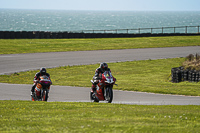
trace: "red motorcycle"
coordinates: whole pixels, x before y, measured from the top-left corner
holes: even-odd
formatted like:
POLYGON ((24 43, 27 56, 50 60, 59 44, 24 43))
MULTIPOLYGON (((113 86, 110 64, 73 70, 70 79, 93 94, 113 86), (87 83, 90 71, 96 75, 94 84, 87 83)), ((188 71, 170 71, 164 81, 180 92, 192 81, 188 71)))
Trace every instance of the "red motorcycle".
POLYGON ((116 80, 112 75, 110 71, 105 71, 102 75, 101 73, 101 78, 98 78, 91 80, 92 81, 90 82, 94 84, 95 80, 99 80, 98 84, 96 86, 96 90, 94 93, 92 89, 90 93, 90 98, 92 102, 107 101, 109 103, 111 103, 113 99, 113 89, 112 91, 113 85, 117 85, 115 84, 116 80))
POLYGON ((48 100, 48 96, 50 88, 50 86, 52 83, 48 76, 41 76, 38 83, 37 82, 36 88, 34 92, 35 94, 31 96, 32 101, 46 101, 48 100), (39 96, 35 95, 38 93, 41 95, 39 96), (38 90, 40 91, 37 91, 38 90))

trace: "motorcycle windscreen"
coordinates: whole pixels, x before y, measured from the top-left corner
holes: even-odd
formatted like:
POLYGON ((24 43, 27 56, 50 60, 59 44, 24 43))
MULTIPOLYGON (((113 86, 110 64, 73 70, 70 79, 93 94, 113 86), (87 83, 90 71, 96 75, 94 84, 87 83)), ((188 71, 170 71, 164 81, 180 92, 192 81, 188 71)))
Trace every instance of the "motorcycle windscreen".
POLYGON ((106 71, 105 70, 104 75, 106 79, 106 81, 104 82, 109 83, 113 83, 114 81, 113 82, 113 77, 110 71, 106 71))

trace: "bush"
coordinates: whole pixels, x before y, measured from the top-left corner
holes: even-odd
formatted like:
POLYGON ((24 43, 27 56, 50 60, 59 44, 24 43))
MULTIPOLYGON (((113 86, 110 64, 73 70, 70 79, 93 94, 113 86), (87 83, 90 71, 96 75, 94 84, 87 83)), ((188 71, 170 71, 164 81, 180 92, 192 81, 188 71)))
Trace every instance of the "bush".
POLYGON ((200 71, 200 55, 198 54, 195 55, 191 54, 186 57, 186 61, 182 63, 182 66, 185 68, 183 69, 193 70, 200 71))

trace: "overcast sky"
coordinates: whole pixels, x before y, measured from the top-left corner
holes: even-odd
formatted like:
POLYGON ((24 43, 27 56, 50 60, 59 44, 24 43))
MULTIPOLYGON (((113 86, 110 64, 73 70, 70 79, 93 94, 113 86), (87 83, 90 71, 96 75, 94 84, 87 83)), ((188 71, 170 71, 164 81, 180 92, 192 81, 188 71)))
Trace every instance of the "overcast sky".
POLYGON ((200 0, 0 0, 0 8, 24 9, 46 9, 65 10, 102 10, 133 11, 200 11, 200 0))

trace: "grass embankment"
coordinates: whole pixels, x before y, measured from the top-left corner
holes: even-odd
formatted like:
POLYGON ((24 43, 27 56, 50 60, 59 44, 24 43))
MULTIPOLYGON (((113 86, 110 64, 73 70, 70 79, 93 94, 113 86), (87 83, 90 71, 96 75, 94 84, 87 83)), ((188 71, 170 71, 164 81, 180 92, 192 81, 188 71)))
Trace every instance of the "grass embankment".
MULTIPOLYGON (((172 59, 163 59, 155 60, 135 61, 129 62, 111 63, 107 63, 111 69, 113 75, 117 78, 117 82, 118 86, 114 86, 114 89, 123 90, 135 91, 146 92, 150 92, 168 94, 191 95, 196 96, 200 96, 200 91, 199 87, 200 83, 189 82, 173 83, 170 82, 171 78, 170 73, 171 75, 171 68, 175 67, 179 67, 181 63, 186 59, 184 58, 176 58, 172 59)), ((57 68, 47 69, 47 72, 51 74, 51 78, 54 85, 73 86, 91 87, 90 79, 91 80, 96 68, 99 67, 99 63, 94 65, 90 65, 70 66, 61 67, 57 68)), ((28 84, 32 84, 33 78, 37 71, 30 71, 26 72, 17 73, 9 75, 0 75, 0 81, 5 83, 28 84)))
POLYGON ((132 38, 112 38, 90 39, 0 39, 0 54, 8 54, 29 53, 50 52, 72 51, 96 50, 118 49, 123 49, 144 48, 165 47, 172 47, 193 46, 199 46, 200 44, 200 36, 176 36, 174 37, 154 37, 132 38))
POLYGON ((161 106, 129 105, 114 104, 94 103, 78 103, 56 102, 42 102, 20 101, 0 101, 0 132, 67 132, 158 132, 166 133, 177 132, 181 133, 190 132, 199 132, 200 128, 200 106, 195 106, 191 105, 187 106, 175 106, 171 105, 165 106, 161 106))

